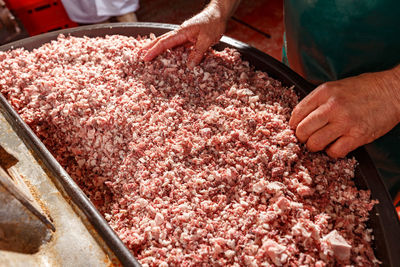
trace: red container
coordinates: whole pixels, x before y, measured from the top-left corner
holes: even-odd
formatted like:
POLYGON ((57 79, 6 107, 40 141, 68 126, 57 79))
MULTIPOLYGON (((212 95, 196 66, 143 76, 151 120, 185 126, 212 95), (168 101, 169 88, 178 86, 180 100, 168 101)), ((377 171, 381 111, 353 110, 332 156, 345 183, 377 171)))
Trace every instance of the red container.
POLYGON ((6 4, 9 9, 13 12, 15 16, 19 18, 27 31, 31 36, 55 30, 64 29, 78 26, 78 24, 70 20, 60 0, 5 0, 6 4))

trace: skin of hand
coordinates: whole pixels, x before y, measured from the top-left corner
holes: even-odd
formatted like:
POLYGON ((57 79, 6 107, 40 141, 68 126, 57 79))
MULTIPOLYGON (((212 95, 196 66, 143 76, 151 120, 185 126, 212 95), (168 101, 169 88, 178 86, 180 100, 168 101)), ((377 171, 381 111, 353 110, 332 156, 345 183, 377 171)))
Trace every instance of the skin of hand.
POLYGON ((190 19, 187 20, 177 29, 160 36, 141 49, 146 51, 143 59, 146 61, 150 61, 157 56, 166 50, 189 42, 194 44, 193 49, 189 55, 188 62, 188 67, 192 68, 196 65, 200 63, 205 53, 209 47, 218 42, 225 30, 228 18, 232 15, 240 1, 236 0, 213 0, 204 10, 190 19))
POLYGON ((385 134, 400 122, 400 65, 388 71, 364 74, 336 81, 325 83, 319 86, 300 102, 294 109, 289 123, 296 131, 296 135, 300 142, 304 142, 309 150, 314 152, 324 150, 330 157, 337 158, 343 157, 358 147, 371 142, 385 134))

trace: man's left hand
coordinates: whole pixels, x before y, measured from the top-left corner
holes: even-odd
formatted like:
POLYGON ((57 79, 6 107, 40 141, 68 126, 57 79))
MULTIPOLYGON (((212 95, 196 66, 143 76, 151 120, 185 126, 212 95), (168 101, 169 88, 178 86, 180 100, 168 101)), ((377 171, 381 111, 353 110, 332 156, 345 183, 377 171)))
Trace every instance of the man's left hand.
POLYGON ((374 73, 369 73, 341 80, 325 83, 319 86, 299 103, 294 109, 289 124, 296 129, 296 135, 300 141, 305 143, 309 150, 314 152, 325 149, 328 155, 334 158, 344 157, 347 153, 384 135, 400 122, 400 66, 391 70, 374 73))

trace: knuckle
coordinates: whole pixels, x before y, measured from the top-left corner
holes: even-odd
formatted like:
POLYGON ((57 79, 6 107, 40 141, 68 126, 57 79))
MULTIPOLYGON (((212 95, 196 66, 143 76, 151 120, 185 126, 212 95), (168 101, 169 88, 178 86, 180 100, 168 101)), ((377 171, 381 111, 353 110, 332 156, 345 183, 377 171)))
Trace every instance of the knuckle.
POLYGON ((333 98, 329 99, 325 105, 327 115, 328 114, 334 115, 340 104, 340 102, 336 101, 334 98, 332 99, 333 98))
POLYGON ((317 146, 317 144, 312 141, 308 140, 306 144, 306 148, 307 147, 309 151, 314 152, 320 151, 319 150, 317 146))
POLYGON ((306 145, 309 150, 313 152, 319 151, 323 149, 325 146, 324 142, 317 137, 311 136, 308 140, 306 145))
POLYGON ((343 111, 342 107, 343 105, 343 101, 340 97, 335 95, 336 96, 331 96, 328 101, 328 104, 332 112, 333 111, 343 111))
MULTIPOLYGON (((331 146, 327 149, 326 148, 326 153, 331 157, 336 159, 345 157, 350 151, 350 147, 348 142, 344 143, 343 142, 341 143, 337 143, 331 146)), ((336 141, 339 142, 340 140, 336 141)))
POLYGON ((306 142, 307 138, 307 136, 302 126, 300 125, 299 125, 296 130, 296 135, 299 141, 303 143, 306 142))
POLYGON ((332 158, 334 159, 339 158, 336 152, 337 151, 331 150, 326 150, 327 155, 332 158))
POLYGON ((337 81, 328 81, 330 82, 326 82, 319 86, 323 88, 321 89, 328 92, 336 92, 338 90, 340 86, 337 81))
POLYGON ((338 109, 336 113, 340 119, 341 119, 343 124, 350 124, 352 125, 353 118, 353 114, 351 114, 351 112, 346 109, 338 107, 338 109))
POLYGON ((327 82, 322 84, 317 88, 316 93, 317 94, 322 97, 328 95, 329 95, 336 91, 336 87, 334 82, 327 82))
POLYGON ((318 122, 325 121, 325 119, 328 119, 330 115, 330 111, 328 107, 328 110, 324 110, 320 109, 315 112, 313 112, 312 117, 314 122, 318 122))
POLYGON ((344 125, 352 125, 354 120, 355 119, 354 114, 351 110, 346 107, 346 105, 343 100, 342 100, 338 97, 333 97, 329 102, 328 107, 329 113, 332 114, 333 118, 335 118, 335 121, 342 123, 344 125))
POLYGON ((291 115, 292 117, 296 117, 297 116, 299 112, 299 108, 297 104, 293 109, 291 115))
POLYGON ((301 105, 297 105, 292 111, 291 116, 291 121, 294 122, 299 125, 301 122, 301 118, 303 118, 305 114, 304 109, 301 108, 301 105))
POLYGON ((369 126, 367 123, 363 122, 359 122, 357 125, 352 127, 349 131, 349 135, 353 136, 355 138, 359 139, 363 139, 367 138, 371 135, 371 131, 369 126))
POLYGON ((347 153, 344 152, 339 149, 335 148, 330 149, 326 150, 326 152, 330 157, 335 159, 344 157, 347 153))
POLYGON ((329 91, 331 86, 331 83, 329 82, 327 82, 322 84, 318 87, 319 91, 329 91))

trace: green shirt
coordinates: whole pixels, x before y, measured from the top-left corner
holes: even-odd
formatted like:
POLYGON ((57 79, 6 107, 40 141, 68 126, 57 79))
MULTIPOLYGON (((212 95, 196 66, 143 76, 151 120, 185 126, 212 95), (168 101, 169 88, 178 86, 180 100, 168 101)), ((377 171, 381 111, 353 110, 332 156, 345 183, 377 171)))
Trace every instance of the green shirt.
POLYGON ((307 79, 315 83, 339 79, 367 72, 372 72, 390 69, 400 63, 400 2, 396 0, 285 0, 285 23, 287 43, 287 54, 290 66, 307 79))

